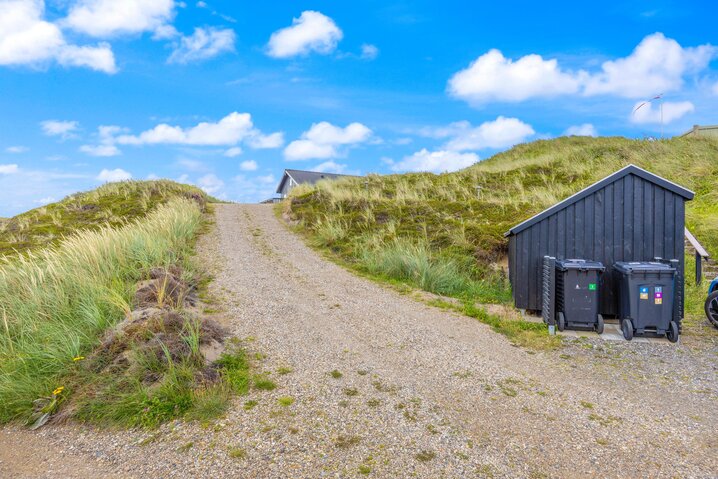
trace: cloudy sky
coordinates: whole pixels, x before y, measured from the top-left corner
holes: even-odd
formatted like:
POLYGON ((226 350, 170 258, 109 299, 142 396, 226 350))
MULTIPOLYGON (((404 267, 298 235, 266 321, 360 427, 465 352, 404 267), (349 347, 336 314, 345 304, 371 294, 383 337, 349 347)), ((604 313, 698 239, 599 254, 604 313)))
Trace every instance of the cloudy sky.
POLYGON ((0 216, 8 216, 107 182, 126 179, 169 178, 196 184, 218 197, 239 201, 258 201, 272 196, 284 167, 351 173, 457 170, 523 141, 567 135, 620 135, 639 138, 681 133, 695 124, 718 124, 718 3, 711 1, 654 1, 604 2, 599 6, 581 7, 581 2, 511 2, 510 9, 501 2, 439 1, 274 1, 270 2, 137 0, 0 0, 0 216), (662 93, 662 99, 634 108, 662 93))

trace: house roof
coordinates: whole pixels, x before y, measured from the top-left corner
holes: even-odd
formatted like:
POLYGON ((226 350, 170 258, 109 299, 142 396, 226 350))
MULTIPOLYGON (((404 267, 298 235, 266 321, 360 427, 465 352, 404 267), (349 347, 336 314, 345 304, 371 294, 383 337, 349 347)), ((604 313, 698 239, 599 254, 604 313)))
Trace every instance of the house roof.
POLYGON ((508 231, 505 236, 516 234, 532 226, 558 211, 567 207, 575 203, 614 182, 628 175, 635 175, 642 179, 655 184, 688 200, 692 200, 695 195, 695 193, 661 177, 639 167, 631 164, 582 190, 575 194, 515 226, 508 231))
POLYGON ((277 193, 281 193, 285 183, 290 178, 294 180, 298 184, 314 184, 319 181, 325 179, 334 179, 342 177, 352 176, 354 175, 346 175, 331 173, 318 172, 292 169, 285 169, 283 176, 277 188, 277 193))
POLYGON ((718 130, 718 125, 694 125, 692 129, 680 135, 680 137, 682 137, 701 131, 714 130, 718 130))

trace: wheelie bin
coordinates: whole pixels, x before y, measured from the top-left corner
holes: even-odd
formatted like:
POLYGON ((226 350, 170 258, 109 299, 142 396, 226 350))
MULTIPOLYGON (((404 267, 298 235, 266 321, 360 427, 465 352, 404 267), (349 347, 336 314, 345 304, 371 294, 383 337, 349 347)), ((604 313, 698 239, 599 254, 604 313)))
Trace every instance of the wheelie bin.
POLYGON ((618 277, 618 308, 622 331, 625 339, 630 341, 634 336, 647 335, 665 336, 672 342, 677 342, 679 334, 679 328, 674 316, 675 285, 676 269, 669 264, 658 262, 617 262, 612 266, 618 277))
POLYGON ((579 259, 556 260, 556 296, 557 326, 560 332, 566 329, 589 329, 594 330, 599 334, 603 334, 604 324, 603 318, 599 313, 599 298, 600 276, 606 270, 601 262, 579 259))

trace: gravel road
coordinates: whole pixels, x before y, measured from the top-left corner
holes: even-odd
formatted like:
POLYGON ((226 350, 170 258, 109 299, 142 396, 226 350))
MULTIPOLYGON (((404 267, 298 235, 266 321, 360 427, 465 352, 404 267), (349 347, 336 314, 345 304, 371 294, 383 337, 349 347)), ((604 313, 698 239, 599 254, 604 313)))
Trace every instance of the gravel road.
POLYGON ((219 205, 216 214, 217 227, 201 241, 202 256, 218 272, 212 287, 225 304, 228 326, 256 358, 256 367, 269 373, 279 387, 273 391, 255 391, 237 400, 227 417, 210 425, 173 422, 152 433, 137 431, 103 432, 80 426, 52 426, 35 433, 12 428, 0 429, 0 477, 57 477, 53 471, 69 471, 63 477, 233 477, 254 478, 385 477, 461 478, 469 477, 718 477, 718 351, 715 344, 704 346, 662 344, 612 343, 582 339, 568 342, 563 351, 544 353, 520 349, 476 320, 432 307, 356 276, 317 255, 279 221, 268 205, 219 205), (31 451, 39 467, 26 469, 11 451, 31 451), (92 475, 71 466, 76 463, 93 469, 92 475))

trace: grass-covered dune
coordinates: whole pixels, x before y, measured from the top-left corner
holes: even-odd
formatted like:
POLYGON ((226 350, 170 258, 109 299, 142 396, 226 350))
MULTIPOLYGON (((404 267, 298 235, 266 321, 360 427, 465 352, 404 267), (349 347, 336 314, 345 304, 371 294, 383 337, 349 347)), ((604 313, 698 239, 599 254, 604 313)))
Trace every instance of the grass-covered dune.
POLYGON ((165 180, 156 181, 132 181, 109 183, 91 191, 71 195, 58 202, 34 209, 11 218, 0 219, 0 256, 42 248, 59 243, 63 237, 88 229, 96 229, 102 226, 110 226, 114 227, 145 216, 152 210, 174 198, 183 197, 203 202, 212 201, 200 188, 165 180))
POLYGON ((49 420, 79 420, 103 425, 152 427, 175 417, 204 420, 220 416, 227 408, 232 395, 269 382, 263 377, 251 378, 249 360, 220 324, 205 316, 200 304, 208 299, 203 287, 209 278, 195 260, 196 239, 209 221, 207 197, 197 188, 165 181, 110 184, 11 219, 11 229, 22 223, 26 241, 14 247, 26 253, 0 256, 0 422, 19 421, 38 428, 49 420), (42 239, 47 228, 63 233, 42 239))
POLYGON ((438 175, 424 173, 350 178, 295 188, 287 205, 288 213, 318 246, 326 248, 357 269, 386 279, 408 283, 432 292, 463 298, 468 302, 506 302, 511 298, 508 284, 496 267, 505 261, 508 243, 503 235, 511 227, 628 164, 635 164, 695 191, 697 197, 687 205, 687 225, 711 253, 718 253, 718 140, 697 138, 653 141, 634 140, 618 137, 564 137, 522 144, 458 172, 438 175))

